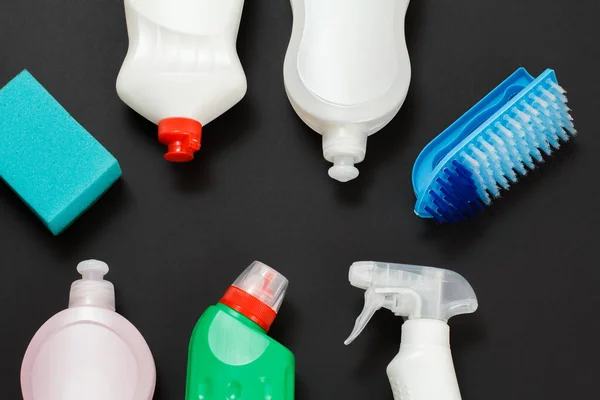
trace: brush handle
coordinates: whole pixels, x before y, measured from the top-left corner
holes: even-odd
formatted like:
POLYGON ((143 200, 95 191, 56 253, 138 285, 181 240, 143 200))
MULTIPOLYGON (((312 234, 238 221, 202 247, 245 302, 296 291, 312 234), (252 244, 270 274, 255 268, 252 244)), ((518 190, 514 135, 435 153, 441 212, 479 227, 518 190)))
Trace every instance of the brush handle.
POLYGON ((405 322, 402 329, 402 341, 399 353, 386 369, 392 388, 395 400, 461 400, 460 392, 454 368, 449 341, 449 326, 443 321, 428 319, 414 319, 405 322))

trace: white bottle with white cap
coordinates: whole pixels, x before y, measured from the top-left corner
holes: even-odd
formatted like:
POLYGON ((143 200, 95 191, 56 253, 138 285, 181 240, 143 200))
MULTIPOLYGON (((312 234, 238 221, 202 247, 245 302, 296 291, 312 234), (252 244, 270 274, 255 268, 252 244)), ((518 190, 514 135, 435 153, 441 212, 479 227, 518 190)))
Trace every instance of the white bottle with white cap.
POLYGON ((294 19, 292 34, 284 65, 284 80, 288 97, 297 114, 310 128, 323 135, 323 153, 326 160, 334 164, 328 172, 331 177, 343 183, 358 177, 359 171, 354 165, 363 161, 366 153, 367 137, 377 132, 390 122, 400 109, 406 97, 411 77, 411 68, 405 39, 404 22, 409 0, 291 0, 294 19))
POLYGON ((148 345, 138 330, 127 320, 115 312, 115 296, 113 284, 103 279, 109 267, 101 261, 89 260, 80 263, 77 268, 82 277, 71 285, 69 307, 51 318, 39 329, 31 341, 24 356, 21 371, 21 387, 24 400, 151 400, 155 389, 156 374, 154 361, 148 345))
POLYGON ((398 315, 409 319, 402 325, 402 335, 399 355, 388 365, 387 372, 395 400, 460 400, 461 398, 450 349, 448 320, 453 316, 475 312, 478 306, 474 291, 467 281, 460 275, 452 271, 430 267, 372 262, 358 262, 351 265, 349 277, 352 285, 365 290, 365 305, 363 311, 357 320, 353 332, 344 344, 349 344, 358 337, 376 311, 385 307, 398 315))

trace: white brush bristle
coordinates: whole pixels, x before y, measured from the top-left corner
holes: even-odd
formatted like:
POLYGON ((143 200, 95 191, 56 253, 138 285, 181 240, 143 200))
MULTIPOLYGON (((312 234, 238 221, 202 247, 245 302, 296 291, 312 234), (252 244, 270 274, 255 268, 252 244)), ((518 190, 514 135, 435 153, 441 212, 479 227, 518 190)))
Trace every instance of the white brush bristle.
POLYGON ((463 162, 474 174, 480 200, 486 204, 490 201, 488 193, 495 197, 499 196, 502 189, 506 189, 517 181, 519 175, 525 175, 543 161, 543 155, 549 156, 554 151, 559 149, 561 141, 566 142, 577 133, 573 124, 567 105, 566 90, 548 78, 531 91, 528 98, 517 103, 505 114, 503 118, 481 134, 476 143, 466 147, 459 157, 459 161, 463 162))

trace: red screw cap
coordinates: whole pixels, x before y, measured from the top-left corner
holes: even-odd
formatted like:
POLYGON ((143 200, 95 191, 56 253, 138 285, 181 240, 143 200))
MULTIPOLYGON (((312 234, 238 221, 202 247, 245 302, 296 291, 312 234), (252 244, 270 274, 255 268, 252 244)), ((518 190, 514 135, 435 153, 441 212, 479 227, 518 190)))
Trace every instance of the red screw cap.
POLYGON ((167 161, 176 162, 187 162, 193 160, 195 152, 199 150, 201 146, 201 139, 202 127, 201 123, 195 120, 187 118, 168 118, 159 122, 158 127, 158 139, 160 143, 168 146, 168 151, 164 157, 167 161))
POLYGON ((223 297, 220 301, 223 304, 239 312, 261 327, 266 332, 268 332, 276 317, 277 313, 264 303, 255 297, 246 292, 241 289, 231 285, 223 297))
POLYGON ((248 318, 259 326, 267 333, 276 316, 287 290, 288 280, 282 275, 271 267, 259 262, 254 262, 239 276, 220 301, 223 304, 237 311, 248 318))

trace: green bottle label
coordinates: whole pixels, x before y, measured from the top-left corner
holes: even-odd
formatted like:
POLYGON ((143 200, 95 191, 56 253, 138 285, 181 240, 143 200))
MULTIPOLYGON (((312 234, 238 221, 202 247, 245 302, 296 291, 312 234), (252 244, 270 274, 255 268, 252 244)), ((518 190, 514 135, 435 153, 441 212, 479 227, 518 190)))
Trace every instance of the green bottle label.
POLYGON ((187 377, 186 400, 294 400, 294 385, 295 363, 294 355, 285 347, 268 336, 262 328, 241 314, 220 303, 208 308, 197 323, 190 342, 187 377))

